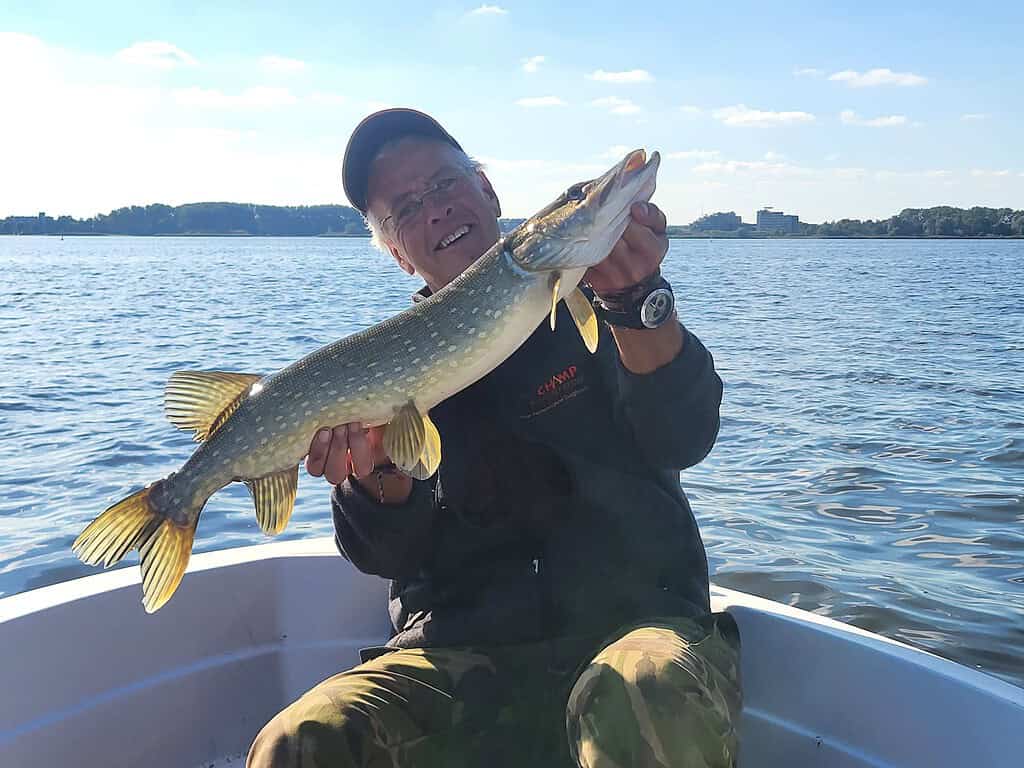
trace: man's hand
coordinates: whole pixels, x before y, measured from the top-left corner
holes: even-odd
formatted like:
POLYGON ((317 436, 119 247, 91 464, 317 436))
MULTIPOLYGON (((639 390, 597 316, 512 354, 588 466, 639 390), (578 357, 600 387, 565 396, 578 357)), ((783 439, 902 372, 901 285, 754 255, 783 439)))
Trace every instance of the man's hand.
MULTIPOLYGON (((631 219, 622 236, 605 260, 588 270, 584 277, 598 296, 607 296, 633 286, 650 276, 659 268, 667 253, 666 216, 656 205, 649 203, 635 203, 631 209, 631 219)), ((616 342, 622 364, 633 373, 644 374, 652 372, 673 360, 682 348, 684 338, 678 322, 672 319, 655 330, 637 330, 613 327, 612 332, 616 342)))
POLYGON ((390 463, 383 446, 383 426, 364 429, 359 421, 337 426, 332 429, 322 428, 313 437, 306 460, 306 468, 310 475, 317 477, 323 476, 331 485, 337 485, 350 475, 357 480, 371 497, 385 503, 402 503, 407 499, 412 487, 412 479, 405 475, 395 472, 379 476, 374 471, 375 467, 390 463))
POLYGON ((598 296, 613 294, 635 285, 654 273, 660 266, 668 250, 668 240, 666 236, 666 217, 658 207, 651 203, 635 203, 631 209, 631 218, 622 236, 605 260, 588 270, 584 277, 598 296))

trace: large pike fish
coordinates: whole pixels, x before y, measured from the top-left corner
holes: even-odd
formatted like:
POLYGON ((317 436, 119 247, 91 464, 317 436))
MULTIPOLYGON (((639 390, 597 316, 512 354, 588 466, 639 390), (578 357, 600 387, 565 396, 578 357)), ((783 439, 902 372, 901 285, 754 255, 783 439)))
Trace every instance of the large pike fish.
POLYGON ((165 387, 166 415, 175 426, 193 432, 200 445, 180 470, 111 506, 87 526, 72 547, 85 564, 111 566, 134 548, 140 551, 144 609, 153 613, 168 601, 184 575, 202 508, 214 493, 231 482, 244 481, 253 496, 258 523, 266 534, 281 533, 290 518, 297 489, 298 467, 315 432, 322 427, 357 421, 369 426, 386 425, 383 442, 387 453, 401 470, 420 479, 433 475, 441 461, 440 437, 428 414, 431 408, 484 376, 508 358, 549 315, 553 324, 557 302, 564 299, 589 349, 596 349, 598 330, 592 307, 577 287, 586 269, 604 260, 625 229, 633 203, 651 198, 660 158, 637 149, 596 180, 576 185, 494 245, 457 279, 423 302, 375 326, 325 346, 273 375, 217 372, 175 372, 165 387))

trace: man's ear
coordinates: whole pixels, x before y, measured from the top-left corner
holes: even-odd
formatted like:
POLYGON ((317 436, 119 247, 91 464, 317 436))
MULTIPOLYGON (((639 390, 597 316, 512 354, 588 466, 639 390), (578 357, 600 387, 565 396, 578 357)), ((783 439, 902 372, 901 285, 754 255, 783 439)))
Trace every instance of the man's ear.
POLYGON ((485 195, 493 202, 496 212, 496 218, 500 218, 501 214, 501 209, 500 202, 489 180, 484 172, 480 170, 477 171, 481 179, 485 195))
POLYGON ((392 256, 401 269, 411 276, 415 274, 415 267, 406 259, 402 256, 397 246, 387 241, 387 246, 392 256))

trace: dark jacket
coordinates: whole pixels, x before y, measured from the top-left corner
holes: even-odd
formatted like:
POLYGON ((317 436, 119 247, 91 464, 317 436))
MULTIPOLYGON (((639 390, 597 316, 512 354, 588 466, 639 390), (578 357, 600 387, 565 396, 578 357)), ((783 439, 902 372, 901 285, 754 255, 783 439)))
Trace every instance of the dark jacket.
POLYGON ((442 464, 433 479, 416 482, 407 503, 381 506, 350 479, 335 487, 332 502, 336 539, 340 552, 360 570, 391 579, 390 611, 395 630, 389 645, 405 647, 513 643, 568 635, 605 634, 622 624, 655 615, 692 616, 709 611, 707 561, 697 525, 679 483, 679 470, 696 464, 708 454, 717 437, 722 386, 709 353, 695 336, 685 331, 684 347, 674 361, 647 375, 632 374, 622 366, 614 340, 603 324, 598 353, 588 354, 564 305, 560 305, 556 332, 544 323, 511 358, 478 382, 430 411, 442 439, 442 464))

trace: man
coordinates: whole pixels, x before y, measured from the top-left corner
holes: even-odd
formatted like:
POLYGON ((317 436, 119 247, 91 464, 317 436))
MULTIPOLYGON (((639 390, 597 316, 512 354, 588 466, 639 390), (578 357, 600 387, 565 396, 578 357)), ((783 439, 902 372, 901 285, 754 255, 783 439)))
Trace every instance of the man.
MULTIPOLYGON (((707 562, 696 524, 678 481, 679 470, 697 463, 710 451, 718 432, 721 385, 709 353, 677 320, 659 266, 668 249, 664 215, 652 204, 637 204, 621 239, 606 259, 585 275, 604 323, 597 354, 589 355, 564 307, 553 333, 545 322, 506 363, 431 411, 444 446, 440 469, 430 480, 414 480, 397 471, 383 452, 380 430, 349 424, 319 431, 311 443, 306 469, 330 482, 337 545, 358 569, 391 579, 390 613, 395 630, 386 647, 364 652, 364 663, 324 681, 271 720, 257 737, 249 754, 249 766, 572 766, 613 768, 735 765, 739 706, 738 635, 729 617, 709 615, 707 562)), ((424 296, 455 279, 497 240, 500 204, 488 178, 439 123, 413 110, 388 110, 369 116, 354 131, 344 156, 345 191, 400 268, 425 280, 424 296)))

